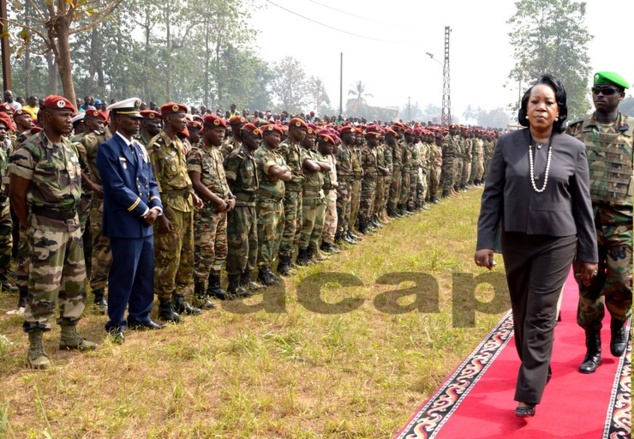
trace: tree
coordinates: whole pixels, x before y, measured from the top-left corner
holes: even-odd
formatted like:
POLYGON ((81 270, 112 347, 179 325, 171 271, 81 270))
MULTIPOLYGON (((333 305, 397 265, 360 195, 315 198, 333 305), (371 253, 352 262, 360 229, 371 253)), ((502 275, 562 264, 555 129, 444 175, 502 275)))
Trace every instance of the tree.
POLYGON ((506 128, 510 120, 509 116, 506 111, 502 108, 497 108, 489 111, 483 110, 479 111, 476 117, 478 125, 482 127, 497 128, 506 128))
POLYGON ((70 40, 72 35, 90 30, 100 23, 116 9, 122 0, 95 0, 91 1, 83 0, 14 0, 13 5, 20 11, 26 11, 21 22, 9 19, 9 26, 19 27, 18 36, 23 45, 18 50, 19 54, 30 44, 33 37, 39 39, 43 49, 42 53, 52 52, 62 85, 64 97, 75 103, 75 92, 72 74, 72 65, 70 45, 70 40), (25 9, 25 1, 28 1, 31 8, 25 9))
POLYGON ((271 82, 271 91, 277 99, 280 110, 292 113, 298 113, 302 111, 303 107, 307 105, 307 90, 306 75, 301 62, 291 56, 287 56, 273 65, 273 78, 271 82))
POLYGON ((366 99, 373 96, 366 92, 366 84, 359 80, 355 84, 353 88, 348 90, 348 95, 353 97, 353 99, 347 103, 346 110, 348 114, 353 115, 358 117, 362 117, 366 116, 364 111, 364 107, 367 107, 367 103, 366 99))
POLYGON ((308 104, 311 105, 313 110, 318 111, 323 108, 330 108, 330 100, 327 94, 324 83, 319 77, 311 76, 308 81, 307 85, 309 96, 309 100, 308 104))
MULTIPOLYGON (((521 85, 531 83, 544 73, 552 74, 562 81, 567 92, 569 119, 586 113, 590 105, 587 96, 588 82, 591 70, 588 53, 588 44, 593 37, 589 33, 585 24, 586 2, 579 3, 569 0, 518 0, 516 4, 517 12, 506 22, 514 27, 509 34, 511 44, 514 48, 514 58, 516 63, 509 75, 509 79, 521 85)), ((511 105, 514 111, 518 110, 519 102, 511 105)))

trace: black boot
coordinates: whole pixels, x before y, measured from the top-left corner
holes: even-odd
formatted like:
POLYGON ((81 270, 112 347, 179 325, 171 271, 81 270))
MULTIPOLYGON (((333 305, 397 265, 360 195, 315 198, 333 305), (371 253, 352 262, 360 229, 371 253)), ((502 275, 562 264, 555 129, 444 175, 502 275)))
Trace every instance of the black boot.
POLYGON ((26 306, 28 292, 27 288, 19 288, 19 293, 18 304, 17 308, 20 309, 24 310, 26 306))
POLYGON ((1 285, 3 291, 10 292, 15 292, 19 291, 18 287, 11 284, 7 278, 6 273, 2 273, 1 275, 0 273, 0 287, 1 285))
POLYGON ((204 285, 204 283, 200 282, 196 282, 194 286, 194 297, 193 304, 197 307, 204 310, 215 309, 216 305, 210 300, 204 285))
POLYGON ((306 265, 315 264, 316 262, 313 257, 314 255, 314 250, 313 248, 309 246, 306 250, 306 256, 305 261, 306 259, 306 265))
POLYGON ((307 257, 307 249, 299 249, 296 261, 297 264, 301 266, 305 266, 309 264, 309 261, 307 257))
POLYGON ((366 234, 368 233, 368 229, 367 224, 365 220, 360 220, 359 223, 359 227, 358 229, 360 233, 365 235, 366 234))
POLYGON ((278 279, 273 273, 268 266, 263 265, 259 269, 258 276, 258 280, 264 284, 265 286, 269 286, 274 285, 278 283, 278 279))
POLYGON ((337 232, 335 235, 335 241, 334 239, 335 244, 341 244, 343 242, 343 238, 341 233, 337 232))
POLYGON ((618 321, 613 318, 611 321, 611 332, 610 351, 613 356, 618 357, 622 356, 626 350, 628 338, 627 329, 627 322, 622 322, 618 321))
POLYGON ((180 315, 174 311, 171 301, 168 299, 161 299, 159 305, 159 311, 158 315, 159 319, 164 321, 176 323, 180 323, 181 321, 180 315))
POLYGON ((184 296, 174 296, 174 309, 178 314, 195 315, 199 315, 203 312, 199 308, 193 307, 186 302, 184 296))
POLYGON ((245 288, 251 291, 259 290, 259 289, 263 288, 263 286, 255 282, 251 279, 251 273, 249 269, 245 270, 240 276, 240 285, 245 288))
POLYGON ((229 275, 229 282, 227 290, 227 293, 233 295, 237 297, 250 297, 254 294, 240 285, 240 275, 229 275))
POLYGON ((98 311, 103 315, 107 314, 108 308, 107 302, 106 301, 104 297, 104 291, 103 287, 98 289, 93 290, 94 298, 94 304, 98 311))
POLYGON ((220 275, 210 273, 209 278, 209 283, 207 293, 210 297, 214 297, 220 300, 234 300, 237 298, 236 296, 226 292, 221 286, 220 281, 220 275))
POLYGON ((602 364, 601 353, 601 347, 600 330, 586 330, 586 344, 587 352, 582 363, 579 367, 579 372, 586 374, 594 373, 597 368, 602 364))
POLYGON ((361 240, 361 237, 353 233, 352 230, 349 229, 347 233, 348 237, 349 237, 354 240, 357 241, 361 240))
POLYGON ((343 241, 351 245, 356 245, 357 243, 357 241, 351 237, 349 232, 343 235, 343 241))
POLYGON ((284 276, 288 276, 292 274, 290 266, 291 258, 291 256, 284 256, 280 255, 279 258, 279 262, 277 267, 277 271, 280 275, 284 276))
POLYGON ((340 253, 340 250, 335 247, 330 243, 326 242, 322 242, 321 246, 320 247, 321 250, 327 253, 331 253, 336 254, 340 253))

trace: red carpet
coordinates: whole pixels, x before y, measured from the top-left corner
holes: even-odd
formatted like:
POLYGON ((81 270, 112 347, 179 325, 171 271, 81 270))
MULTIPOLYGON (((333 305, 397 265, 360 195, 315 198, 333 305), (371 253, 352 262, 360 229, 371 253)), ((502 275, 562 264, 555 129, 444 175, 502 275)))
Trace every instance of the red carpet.
POLYGON ((605 319, 602 333, 603 363, 594 374, 586 375, 580 374, 577 369, 585 354, 585 339, 583 330, 576 324, 577 286, 571 274, 566 284, 561 314, 563 319, 556 327, 552 364, 553 375, 533 418, 518 418, 513 414, 516 403, 513 399, 519 363, 512 335, 512 318, 510 312, 443 385, 412 417, 408 423, 394 438, 399 439, 536 439, 606 439, 631 438, 631 361, 631 341, 627 353, 621 358, 613 358, 609 352, 609 315, 605 319))

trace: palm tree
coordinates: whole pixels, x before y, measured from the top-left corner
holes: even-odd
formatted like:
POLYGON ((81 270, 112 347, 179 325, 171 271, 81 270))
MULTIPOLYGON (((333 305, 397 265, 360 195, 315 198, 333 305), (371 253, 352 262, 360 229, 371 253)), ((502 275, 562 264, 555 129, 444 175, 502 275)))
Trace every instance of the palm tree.
POLYGON ((353 88, 348 91, 349 96, 351 95, 354 97, 352 101, 353 102, 349 102, 348 107, 349 112, 355 113, 355 116, 361 116, 360 112, 363 107, 367 105, 366 98, 373 96, 368 93, 366 93, 365 89, 366 85, 362 81, 358 80, 353 88))

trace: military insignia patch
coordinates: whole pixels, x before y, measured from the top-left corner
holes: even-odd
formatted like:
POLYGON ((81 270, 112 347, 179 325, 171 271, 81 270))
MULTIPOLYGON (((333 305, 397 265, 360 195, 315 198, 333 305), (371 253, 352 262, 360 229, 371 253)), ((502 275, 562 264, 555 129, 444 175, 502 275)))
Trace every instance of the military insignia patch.
POLYGON ((58 108, 65 108, 66 104, 63 100, 58 100, 56 104, 58 108))
POLYGON ((174 112, 178 112, 179 111, 179 107, 178 105, 174 105, 173 104, 172 109, 174 112))
POLYGON ((220 121, 219 119, 215 119, 213 123, 217 126, 220 125, 220 121))

